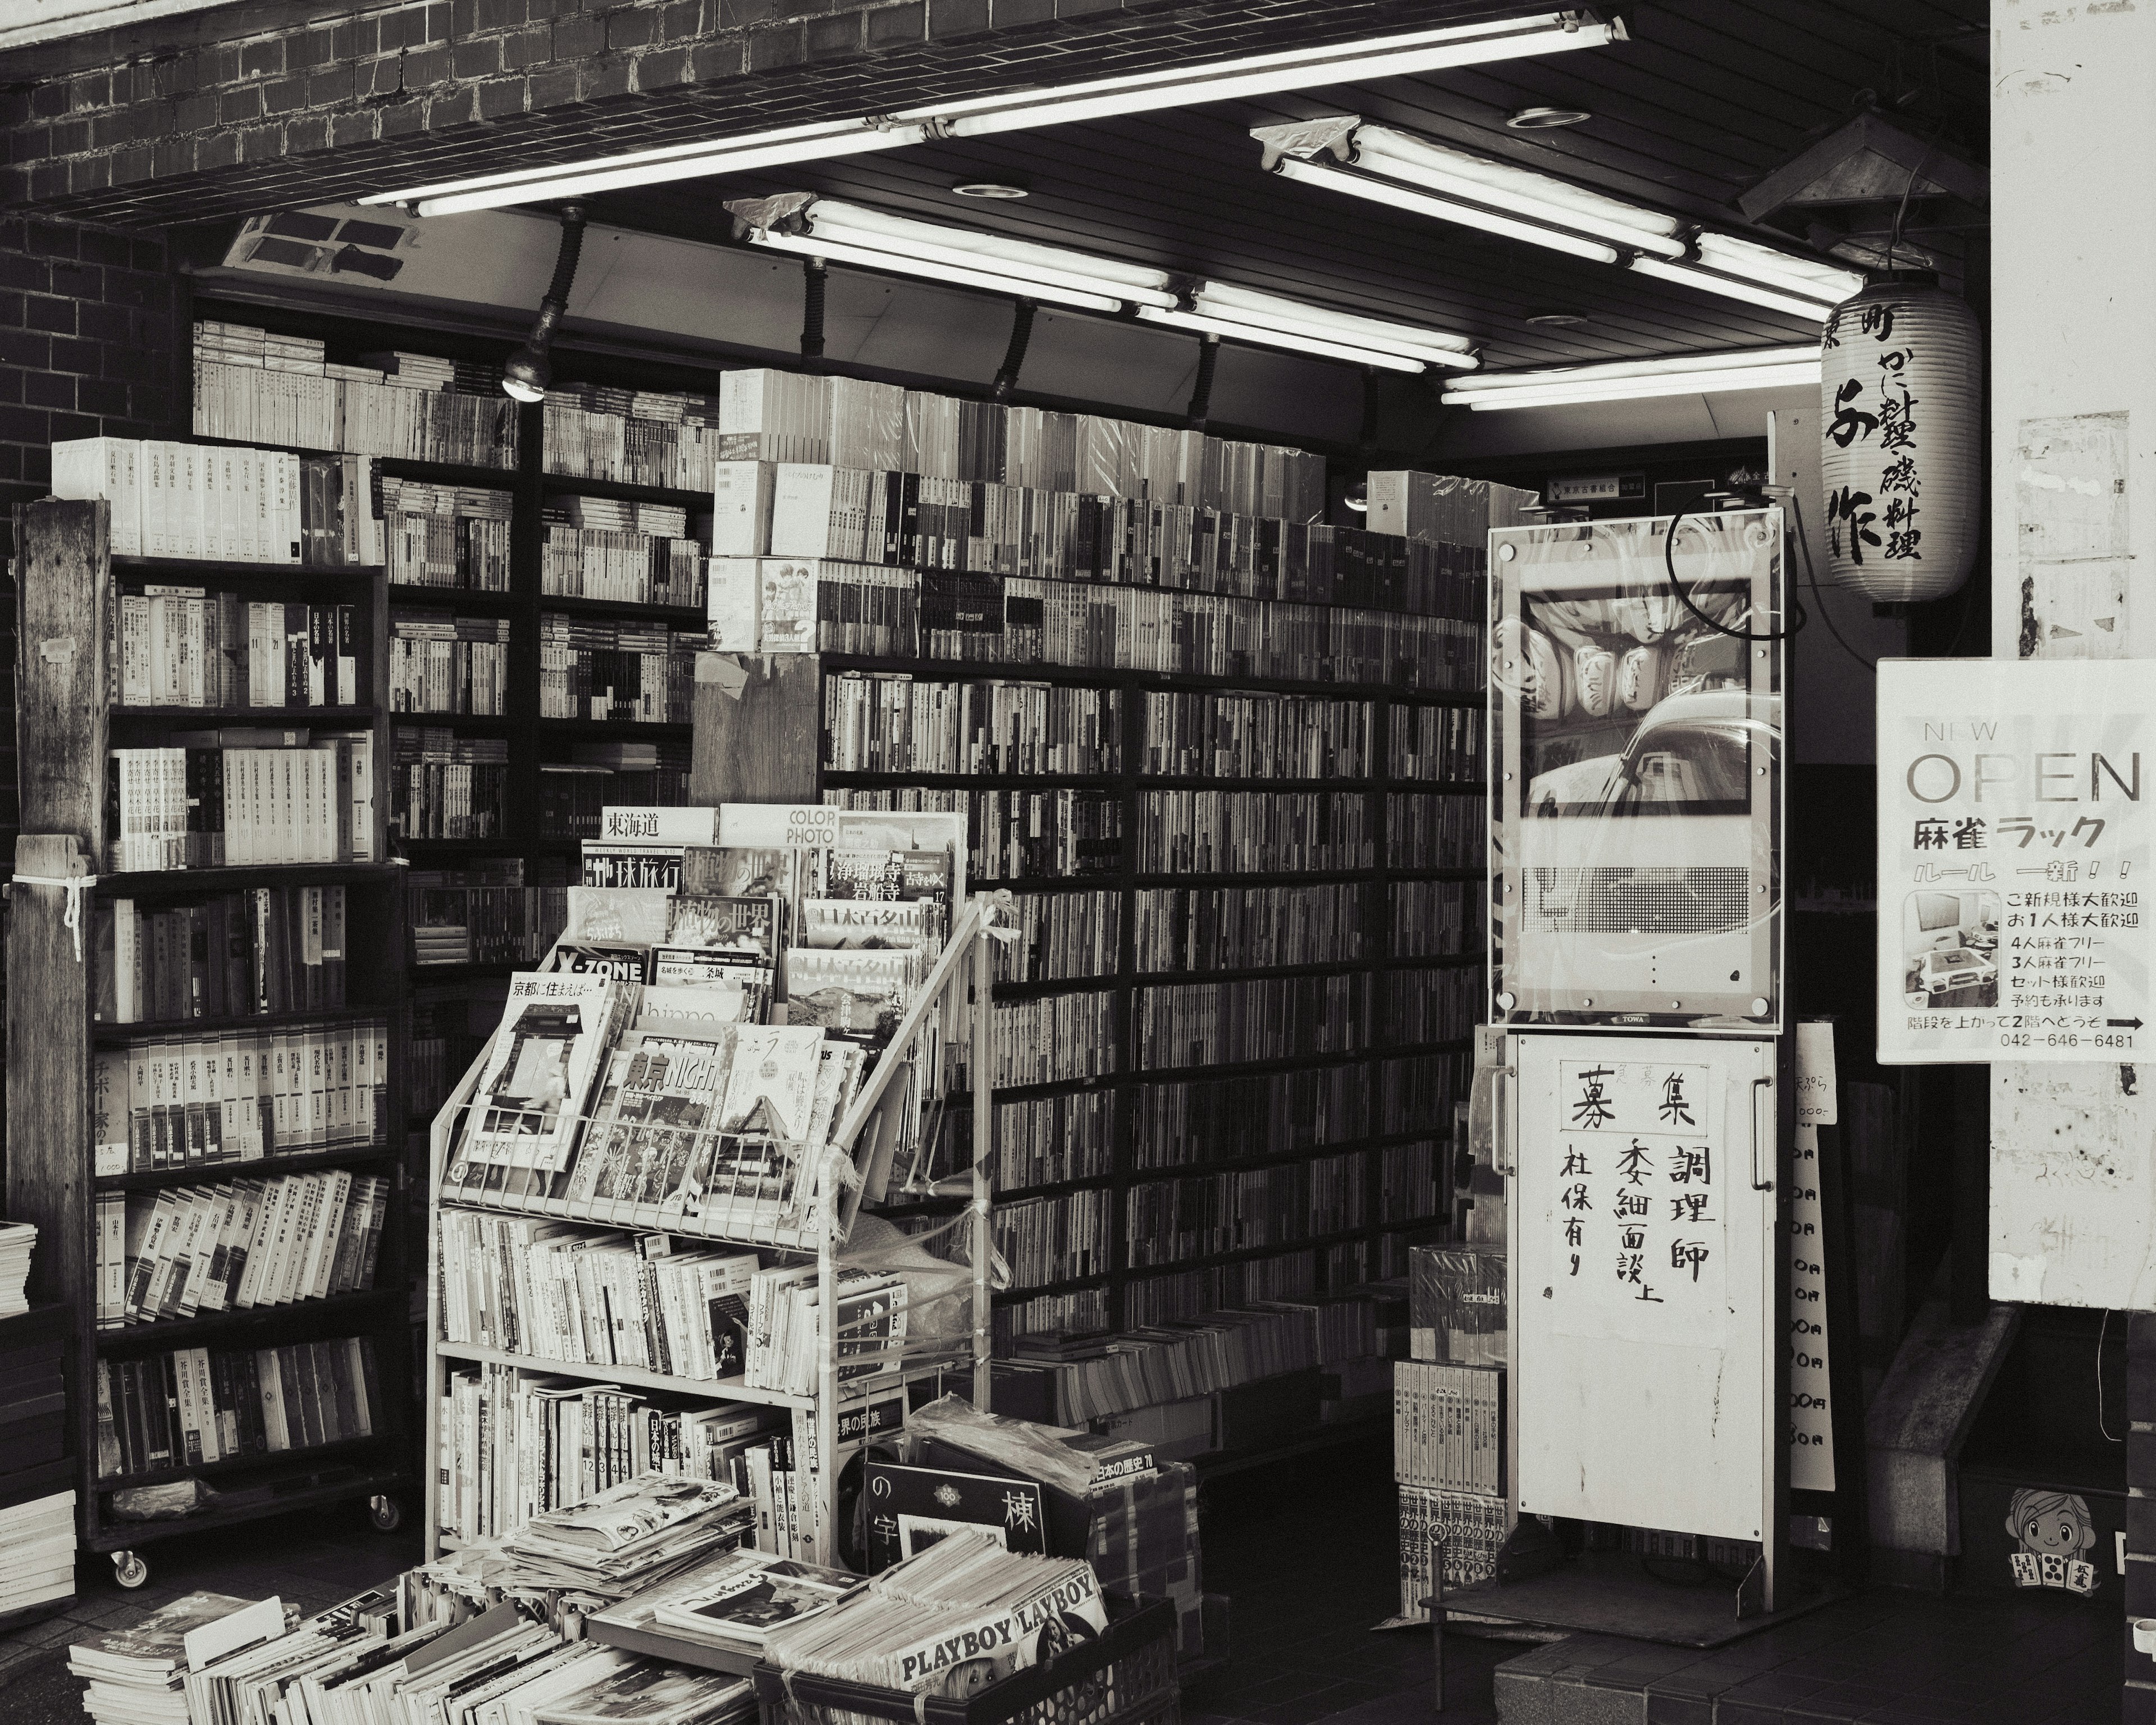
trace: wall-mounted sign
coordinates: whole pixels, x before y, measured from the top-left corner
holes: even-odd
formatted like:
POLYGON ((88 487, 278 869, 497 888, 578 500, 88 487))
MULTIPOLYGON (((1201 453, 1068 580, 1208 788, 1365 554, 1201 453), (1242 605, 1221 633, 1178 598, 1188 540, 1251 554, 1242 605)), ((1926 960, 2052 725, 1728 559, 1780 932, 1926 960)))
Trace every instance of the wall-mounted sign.
POLYGON ((1546 501, 1553 505, 1603 501, 1645 501, 1646 491, 1645 472, 1629 472, 1567 475, 1551 478, 1546 489, 1546 501))
POLYGON ((1881 660, 1878 675, 1878 1059, 1883 1063, 2125 1060, 2156 1043, 2151 1030, 2147 905, 2156 765, 2155 695, 2145 665, 2130 662, 1949 660, 1881 660))

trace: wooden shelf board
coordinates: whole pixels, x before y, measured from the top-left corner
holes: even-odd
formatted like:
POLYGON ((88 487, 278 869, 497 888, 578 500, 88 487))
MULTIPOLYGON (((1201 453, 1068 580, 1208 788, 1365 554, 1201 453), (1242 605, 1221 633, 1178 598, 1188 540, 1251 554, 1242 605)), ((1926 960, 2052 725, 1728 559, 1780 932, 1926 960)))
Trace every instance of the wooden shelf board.
POLYGON ((394 879, 394 865, 382 863, 301 863, 280 865, 264 864, 154 870, 123 871, 105 874, 99 881, 100 894, 108 898, 230 891, 259 886, 336 884, 359 885, 383 884, 394 879))
POLYGON ((399 1153, 390 1145, 378 1142, 372 1144, 277 1154, 258 1158, 194 1163, 183 1167, 95 1177, 93 1184, 100 1192, 153 1191, 230 1178, 248 1178, 325 1170, 358 1163, 393 1159, 399 1153))
POLYGON ((247 1334, 250 1331, 267 1332, 295 1327, 310 1331, 309 1339, 339 1337, 360 1332, 342 1329, 343 1325, 362 1326, 370 1320, 399 1315, 408 1307, 408 1292, 402 1287, 363 1291, 311 1300, 221 1312, 96 1331, 95 1342, 100 1353, 157 1352, 247 1334))
POLYGON ((261 1452, 193 1465, 182 1465, 127 1475, 100 1476, 95 1489, 106 1491, 170 1483, 192 1477, 225 1477, 265 1468, 337 1465, 372 1450, 388 1445, 401 1435, 393 1431, 382 1431, 303 1449, 261 1452))
POLYGON ((110 559, 114 572, 120 576, 167 576, 188 578, 189 584, 201 584, 209 579, 229 577, 278 580, 326 578, 341 580, 372 579, 386 574, 385 565, 314 565, 256 560, 213 558, 189 559, 163 557, 115 555, 110 559))
POLYGON ((358 1004, 278 1013, 121 1023, 94 1023, 93 1040, 100 1046, 119 1046, 155 1038, 196 1037, 234 1031, 271 1031, 303 1025, 351 1023, 392 1016, 391 1006, 358 1004))
POLYGON ((290 1488, 257 1500, 165 1521, 103 1522, 84 1538, 83 1548, 103 1554, 131 1549, 167 1538, 224 1528, 300 1510, 325 1507, 358 1497, 413 1488, 413 1475, 401 1469, 357 1469, 344 1478, 319 1482, 305 1471, 295 1474, 290 1488))
POLYGON ((112 722, 155 721, 185 721, 202 728, 248 727, 297 729, 330 726, 351 726, 369 724, 380 715, 373 705, 306 706, 259 706, 221 707, 185 706, 150 706, 119 704, 108 709, 112 722))
POLYGON ((708 610, 702 607, 617 600, 580 595, 542 593, 536 602, 542 609, 572 614, 632 620, 640 619, 679 625, 690 625, 699 634, 708 622, 708 610))

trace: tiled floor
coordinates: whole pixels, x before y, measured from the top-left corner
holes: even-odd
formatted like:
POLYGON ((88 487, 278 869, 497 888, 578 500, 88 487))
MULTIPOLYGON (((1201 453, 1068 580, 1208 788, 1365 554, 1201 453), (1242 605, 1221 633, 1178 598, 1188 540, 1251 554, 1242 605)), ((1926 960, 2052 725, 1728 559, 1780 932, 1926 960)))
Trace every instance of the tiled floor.
MULTIPOLYGON (((2122 1625, 2116 1615, 2062 1596, 1989 1596, 1942 1600, 1883 1591, 1861 1596, 1706 1655, 1589 1635, 1536 1646, 1453 1634, 1447 1640, 1448 1705, 1443 1725, 1815 1725, 1856 1720, 1883 1725, 2118 1725, 2122 1625)), ((1421 1725, 1431 1721, 1431 1642, 1426 1628, 1371 1631, 1398 1604, 1389 1461, 1381 1440, 1208 1484, 1203 1504, 1206 1587, 1232 1597, 1230 1659, 1194 1684, 1185 1698, 1183 1725, 1421 1725)), ((307 1609, 318 1609, 417 1561, 417 1537, 373 1534, 357 1507, 333 1515, 299 1517, 155 1546, 151 1584, 136 1593, 118 1590, 103 1559, 83 1564, 84 1594, 67 1615, 0 1640, 0 1720, 6 1725, 71 1725, 81 1720, 81 1682, 64 1670, 65 1646, 87 1626, 125 1624, 182 1592, 204 1588, 257 1599, 274 1591, 307 1609)))

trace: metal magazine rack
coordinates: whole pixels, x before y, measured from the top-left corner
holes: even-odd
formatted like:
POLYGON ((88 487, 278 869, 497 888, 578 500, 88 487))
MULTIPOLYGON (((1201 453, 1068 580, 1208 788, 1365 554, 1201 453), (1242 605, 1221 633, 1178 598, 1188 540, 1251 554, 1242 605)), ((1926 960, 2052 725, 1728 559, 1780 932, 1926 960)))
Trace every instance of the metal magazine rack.
MULTIPOLYGON (((976 1406, 988 1406, 992 1294, 1004 1279, 991 1238, 993 1065, 984 1055, 993 1034, 992 942, 1009 938, 1008 893, 978 894, 966 905, 895 1031, 819 1143, 684 1127, 639 1129, 671 1145, 663 1171, 633 1191, 577 1190, 564 1173, 475 1179, 460 1160, 492 1045, 473 1061, 435 1117, 431 1129, 426 1416, 429 1458, 444 1454, 443 1396, 448 1373, 479 1363, 717 1402, 760 1404, 793 1409, 799 1467, 814 1476, 813 1522, 803 1540, 814 1561, 838 1563, 838 1481, 844 1454, 863 1445, 870 1397, 923 1378, 970 1370, 976 1406), (816 1273, 815 1390, 808 1394, 747 1385, 742 1378, 691 1379, 626 1366, 561 1361, 444 1339, 443 1209, 547 1218, 611 1230, 719 1243, 814 1260, 816 1273), (846 1246, 867 1193, 888 1183, 891 1166, 935 1129, 955 1046, 976 1050, 966 1065, 972 1104, 972 1168, 928 1188, 909 1173, 909 1189, 968 1199, 958 1215, 916 1242, 944 1233, 963 1241, 971 1283, 968 1335, 876 1352, 841 1351, 834 1295, 846 1246)), ((441 1466, 425 1469, 428 1558, 459 1548, 442 1528, 441 1466)), ((576 1117, 579 1155, 603 1151, 619 1123, 588 1113, 576 1117)), ((559 953, 552 952, 537 968, 553 969, 559 953)))

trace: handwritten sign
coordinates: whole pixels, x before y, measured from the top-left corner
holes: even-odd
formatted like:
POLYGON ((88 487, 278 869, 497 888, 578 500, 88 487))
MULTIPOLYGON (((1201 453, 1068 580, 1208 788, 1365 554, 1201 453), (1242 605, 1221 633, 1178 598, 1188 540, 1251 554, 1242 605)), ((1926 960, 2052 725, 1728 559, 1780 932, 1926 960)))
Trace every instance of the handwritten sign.
POLYGON ((2156 800, 2156 740, 2147 668, 2133 662, 1890 660, 1880 664, 1878 716, 1878 1059, 1882 1062, 2132 1060, 2141 1050, 2151 1004, 2146 888, 2151 861, 2151 800, 2156 800))
POLYGON ((1785 1248, 1790 1274, 1788 1440, 1790 1446, 1791 1489, 1831 1491, 1835 1486, 1829 1394, 1829 1363, 1823 1211, 1820 1194, 1817 1128, 1800 1124, 1794 1133, 1792 1180, 1784 1211, 1785 1248))
POLYGON ((1720 1073, 1710 1065, 1629 1060, 1613 1057, 1561 1063, 1556 1141, 1533 1153, 1553 1158, 1557 1196, 1546 1222, 1552 1327, 1559 1334, 1698 1347, 1720 1345, 1727 1322, 1725 1182, 1731 1177, 1722 1144, 1720 1073))

